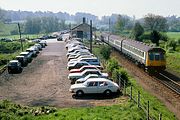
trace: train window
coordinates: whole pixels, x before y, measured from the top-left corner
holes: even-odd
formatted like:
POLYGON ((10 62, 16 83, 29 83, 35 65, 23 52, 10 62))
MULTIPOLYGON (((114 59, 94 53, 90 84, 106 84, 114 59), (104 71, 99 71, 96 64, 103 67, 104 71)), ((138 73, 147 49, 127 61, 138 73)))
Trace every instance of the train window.
POLYGON ((153 53, 149 53, 149 58, 150 60, 154 60, 154 56, 153 53))
POLYGON ((160 55, 160 59, 163 60, 165 60, 164 54, 161 53, 160 55))
POLYGON ((159 54, 155 54, 155 60, 160 60, 160 55, 159 54))

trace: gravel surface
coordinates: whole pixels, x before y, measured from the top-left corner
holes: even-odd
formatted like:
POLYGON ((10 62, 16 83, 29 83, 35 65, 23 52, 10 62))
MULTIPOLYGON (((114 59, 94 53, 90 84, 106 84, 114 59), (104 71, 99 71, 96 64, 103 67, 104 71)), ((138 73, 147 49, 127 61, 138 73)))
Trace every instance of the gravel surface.
POLYGON ((52 40, 48 40, 48 46, 35 58, 33 60, 28 66, 24 68, 22 73, 20 74, 8 74, 6 70, 1 76, 0 74, 0 99, 7 99, 12 101, 16 103, 33 106, 40 106, 44 105, 60 107, 71 107, 92 106, 100 104, 101 105, 105 105, 116 104, 119 99, 120 98, 114 97, 111 99, 107 99, 101 96, 102 95, 89 96, 78 99, 73 98, 72 93, 69 92, 70 85, 70 81, 67 78, 69 72, 66 68, 67 62, 66 57, 65 42, 61 41, 57 41, 54 39, 50 39, 52 40))
POLYGON ((143 69, 138 68, 135 64, 130 61, 129 61, 124 57, 118 53, 118 52, 114 50, 112 56, 115 57, 124 68, 127 69, 128 73, 134 77, 137 81, 144 89, 148 91, 162 101, 167 107, 171 111, 176 114, 176 115, 180 120, 180 95, 178 95, 168 88, 162 84, 158 81, 154 79, 149 75, 142 70, 143 69))

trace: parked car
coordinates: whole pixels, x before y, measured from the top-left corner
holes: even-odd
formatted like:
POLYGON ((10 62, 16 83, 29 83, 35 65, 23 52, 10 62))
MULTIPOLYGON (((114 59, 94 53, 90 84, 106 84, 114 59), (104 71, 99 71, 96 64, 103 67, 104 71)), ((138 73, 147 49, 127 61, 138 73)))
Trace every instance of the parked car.
POLYGON ((87 80, 91 78, 99 78, 102 77, 97 75, 97 74, 90 74, 86 76, 86 77, 78 79, 79 80, 76 80, 75 84, 83 83, 87 80))
POLYGON ((69 63, 71 60, 71 62, 74 61, 81 60, 79 59, 86 58, 91 58, 96 57, 92 54, 87 54, 89 55, 85 54, 80 55, 82 54, 78 55, 77 56, 73 58, 74 57, 68 58, 69 63))
POLYGON ((76 55, 81 52, 91 52, 89 50, 85 49, 79 49, 77 50, 73 51, 75 52, 69 52, 65 55, 68 57, 71 55, 76 55))
POLYGON ((32 52, 32 57, 36 57, 37 55, 37 51, 36 53, 35 49, 31 48, 29 48, 25 50, 27 51, 25 52, 29 52, 31 54, 32 52))
POLYGON ((22 52, 21 51, 20 56, 24 56, 27 60, 29 62, 33 61, 32 60, 32 53, 30 52, 22 52))
POLYGON ((40 44, 36 44, 33 46, 35 46, 40 50, 42 50, 42 46, 40 44))
POLYGON ((75 52, 73 51, 81 49, 85 49, 89 50, 89 48, 85 46, 76 46, 78 47, 74 47, 70 49, 68 49, 68 52, 75 52))
POLYGON ((101 71, 93 69, 87 69, 82 72, 80 73, 71 73, 68 75, 68 79, 71 80, 71 84, 74 84, 76 80, 81 78, 85 77, 90 74, 97 74, 99 76, 103 76, 101 77, 107 78, 108 76, 108 74, 106 73, 101 73, 101 71))
POLYGON ((14 41, 10 38, 2 38, 1 41, 6 42, 12 42, 14 41))
POLYGON ((27 58, 23 56, 16 56, 16 60, 17 60, 21 63, 21 67, 22 65, 23 67, 27 65, 28 63, 27 58))
POLYGON ((86 66, 82 66, 81 68, 77 69, 72 69, 71 68, 70 73, 79 73, 87 69, 93 69, 100 70, 100 69, 93 65, 88 65, 86 66))
POLYGON ((77 59, 81 57, 82 56, 94 56, 92 53, 88 52, 80 52, 75 55, 71 55, 67 58, 69 62, 71 59, 77 59))
POLYGON ((68 65, 67 68, 68 70, 81 68, 82 66, 86 65, 90 65, 90 64, 84 61, 79 61, 81 62, 74 62, 68 65))
POLYGON ((70 89, 68 90, 73 93, 74 93, 78 96, 83 96, 85 94, 104 94, 108 96, 109 96, 113 93, 119 92, 119 85, 118 87, 117 83, 111 81, 105 78, 91 78, 87 80, 83 83, 71 85, 70 89))
POLYGON ((63 41, 63 38, 61 34, 57 39, 57 41, 63 41))
POLYGON ((22 70, 21 63, 17 60, 11 60, 8 65, 8 73, 11 73, 9 74, 14 73, 18 73, 22 72, 22 70))
POLYGON ((85 61, 92 65, 100 66, 100 62, 98 58, 96 57, 89 57, 85 58, 80 58, 76 60, 72 60, 68 62, 68 67, 69 65, 70 64, 75 62, 84 61, 85 61))

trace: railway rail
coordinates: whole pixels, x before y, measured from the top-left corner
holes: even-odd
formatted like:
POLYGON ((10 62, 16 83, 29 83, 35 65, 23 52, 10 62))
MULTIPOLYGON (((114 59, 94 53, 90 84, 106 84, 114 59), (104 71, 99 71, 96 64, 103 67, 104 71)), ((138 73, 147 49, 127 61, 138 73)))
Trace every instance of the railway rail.
POLYGON ((168 72, 163 73, 165 72, 160 72, 162 73, 158 73, 155 77, 156 77, 156 79, 160 80, 160 82, 170 89, 175 92, 179 95, 180 95, 180 85, 177 81, 179 80, 171 78, 167 75, 168 72))

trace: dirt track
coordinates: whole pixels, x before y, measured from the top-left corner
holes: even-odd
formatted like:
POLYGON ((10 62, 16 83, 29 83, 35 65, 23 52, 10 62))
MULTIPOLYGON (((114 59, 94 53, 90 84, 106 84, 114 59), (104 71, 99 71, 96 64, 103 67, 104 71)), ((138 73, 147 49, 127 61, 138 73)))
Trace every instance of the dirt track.
POLYGON ((66 68, 67 62, 65 54, 66 54, 65 45, 65 43, 61 41, 59 43, 55 40, 49 40, 48 45, 29 65, 28 63, 28 66, 24 68, 22 73, 20 74, 8 74, 6 70, 0 77, 0 99, 8 99, 14 102, 32 106, 41 105, 39 106, 45 105, 61 107, 66 107, 87 106, 91 106, 96 105, 100 103, 104 105, 107 103, 108 104, 113 104, 117 102, 117 99, 103 99, 95 97, 82 99, 73 99, 71 93, 69 93, 70 83, 71 82, 67 79, 68 73, 68 72, 66 68))

